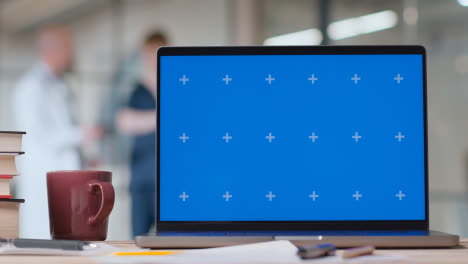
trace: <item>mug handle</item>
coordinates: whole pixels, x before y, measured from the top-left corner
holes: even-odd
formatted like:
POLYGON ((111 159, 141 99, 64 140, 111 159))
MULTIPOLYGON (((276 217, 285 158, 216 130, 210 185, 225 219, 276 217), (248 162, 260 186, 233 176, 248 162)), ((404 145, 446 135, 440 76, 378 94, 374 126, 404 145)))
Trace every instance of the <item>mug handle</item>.
POLYGON ((88 218, 88 224, 93 225, 101 224, 110 214, 112 210, 114 205, 115 195, 114 189, 111 183, 105 182, 96 182, 94 183, 90 183, 88 189, 91 194, 96 192, 95 189, 96 185, 99 188, 101 196, 101 204, 99 209, 96 215, 88 218))

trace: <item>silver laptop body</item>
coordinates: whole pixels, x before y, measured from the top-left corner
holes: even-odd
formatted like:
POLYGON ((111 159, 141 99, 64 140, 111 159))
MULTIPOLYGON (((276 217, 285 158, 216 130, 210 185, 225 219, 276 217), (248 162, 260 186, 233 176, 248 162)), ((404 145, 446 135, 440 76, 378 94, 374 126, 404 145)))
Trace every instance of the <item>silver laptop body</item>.
MULTIPOLYGON (((206 248, 278 240, 289 240, 296 245, 331 243, 338 247, 349 247, 371 245, 382 248, 451 247, 458 245, 459 236, 429 230, 426 71, 426 52, 423 46, 301 46, 297 47, 163 47, 158 50, 157 171, 157 234, 135 237, 136 246, 148 248, 206 248), (253 152, 284 160, 284 164, 273 164, 279 171, 295 162, 287 158, 291 155, 298 159, 305 155, 304 169, 294 170, 291 177, 308 169, 315 172, 315 167, 310 167, 314 157, 329 165, 331 171, 340 166, 339 157, 335 165, 326 154, 316 156, 311 148, 327 140, 325 128, 317 132, 309 130, 297 147, 298 152, 278 152, 270 147, 288 138, 290 130, 284 128, 288 125, 299 134, 302 125, 295 127, 293 114, 311 116, 307 107, 315 104, 325 107, 338 101, 337 108, 344 107, 343 115, 354 110, 346 107, 348 101, 370 105, 362 110, 369 118, 355 120, 361 123, 361 127, 349 124, 355 130, 349 130, 349 138, 341 139, 337 133, 334 141, 343 141, 343 152, 352 151, 370 160, 375 156, 388 155, 387 159, 393 159, 392 153, 400 153, 402 145, 406 152, 412 152, 415 160, 403 166, 382 159, 349 169, 351 176, 370 167, 376 172, 392 171, 405 177, 366 181, 367 197, 382 195, 394 185, 395 191, 375 202, 364 205, 365 199, 359 191, 350 190, 345 202, 330 201, 330 206, 319 208, 312 207, 327 198, 326 193, 314 191, 300 199, 301 181, 296 190, 280 192, 278 185, 276 197, 270 189, 264 189, 262 196, 251 190, 229 192, 228 188, 242 188, 236 185, 237 178, 229 173, 243 167, 255 170, 266 162, 260 157, 258 163, 244 163, 240 157, 235 167, 224 168, 223 161, 214 156, 237 151, 235 154, 253 152), (216 115, 227 105, 235 105, 240 112, 231 111, 228 116, 233 120, 247 111, 243 117, 253 131, 258 128, 262 136, 237 150, 225 150, 242 142, 243 130, 218 129, 219 138, 197 134, 197 129, 217 130, 216 115), (283 105, 276 110, 278 115, 287 115, 277 123, 286 122, 273 133, 260 129, 262 125, 249 121, 249 114, 255 116, 257 109, 248 98, 259 100, 259 111, 277 104, 283 105), (212 170, 225 171, 229 182, 209 182, 200 185, 194 180, 190 186, 178 187, 181 182, 210 174, 212 170), (294 210, 272 204, 287 195, 295 197, 294 210), (211 168, 204 167, 190 170, 204 161, 202 157, 213 154, 211 168), (390 115, 395 106, 407 110, 408 116, 400 117, 390 115), (191 165, 177 163, 178 154, 185 160, 192 156, 197 160, 191 165), (373 108, 377 112, 381 111, 381 124, 372 117, 373 108), (368 144, 369 149, 354 150, 359 143, 368 144), (400 125, 386 134, 386 124, 400 125), (386 143, 372 143, 372 135, 379 135, 379 140, 386 143), (223 186, 218 195, 210 194, 218 185, 223 186), (192 115, 190 120, 179 112, 180 108, 192 115), (406 183, 405 179, 419 179, 416 184, 406 183), (234 203, 242 199, 245 210, 234 203), (331 88, 345 91, 326 94, 331 88), (364 127, 368 128, 368 136, 363 132, 356 131, 364 127), (304 103, 302 97, 310 96, 310 103, 304 103), (203 208, 197 199, 209 204, 203 208), (356 68, 347 72, 346 64, 356 68), (319 86, 327 82, 335 84, 327 86, 319 86), (401 97, 391 97, 396 91, 401 97), (211 110, 202 112, 208 104, 211 110), (208 118, 214 118, 212 122, 204 123, 208 118), (267 215, 263 220, 260 211, 267 215), (382 131, 372 127, 382 126, 382 131), (386 149, 380 151, 376 144, 386 149), (193 178, 183 178, 192 173, 193 178), (369 94, 362 91, 377 91, 369 94), (263 67, 271 71, 262 72, 263 67), (382 101, 373 105, 374 100, 382 101)), ((334 127, 339 121, 329 123, 328 119, 336 119, 332 107, 323 111, 324 115, 330 110, 330 117, 310 122, 334 127)), ((335 181, 336 188, 346 188, 346 184, 335 181)), ((314 185, 314 181, 304 178, 304 185, 314 185)), ((354 118, 350 115, 340 122, 345 124, 354 118)), ((322 149, 326 153, 328 149, 342 145, 330 145, 322 149)), ((260 187, 262 182, 255 182, 254 174, 249 178, 260 187)), ((285 149, 297 142, 290 141, 285 149)), ((251 180, 242 178, 245 184, 251 180)))

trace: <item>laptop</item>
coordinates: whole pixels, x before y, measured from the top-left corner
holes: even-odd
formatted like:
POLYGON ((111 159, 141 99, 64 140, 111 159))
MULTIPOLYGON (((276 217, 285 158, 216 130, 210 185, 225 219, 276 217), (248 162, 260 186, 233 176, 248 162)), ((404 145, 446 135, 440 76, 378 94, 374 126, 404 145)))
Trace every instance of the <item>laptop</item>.
POLYGON ((423 46, 286 46, 282 47, 163 47, 158 50, 157 173, 157 235, 136 237, 136 244, 141 247, 158 248, 192 248, 213 247, 279 240, 289 240, 296 245, 333 242, 338 247, 369 245, 380 247, 449 247, 457 245, 459 236, 429 230, 428 193, 428 159, 426 73, 426 54, 423 46))

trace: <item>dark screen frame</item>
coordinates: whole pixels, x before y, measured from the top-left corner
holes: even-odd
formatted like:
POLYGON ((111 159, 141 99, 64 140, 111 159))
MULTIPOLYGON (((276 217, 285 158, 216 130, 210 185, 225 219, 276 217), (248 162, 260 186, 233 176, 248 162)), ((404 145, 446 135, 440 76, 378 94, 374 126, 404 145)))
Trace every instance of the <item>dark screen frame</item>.
POLYGON ((265 231, 324 230, 428 230, 429 224, 428 183, 428 152, 427 97, 426 56, 426 51, 423 46, 411 45, 409 46, 273 46, 219 47, 215 46, 209 47, 162 47, 158 49, 157 56, 157 125, 156 186, 156 224, 158 232, 167 231, 254 231, 261 230, 265 231), (407 54, 422 55, 423 63, 423 105, 424 139, 425 193, 425 220, 373 220, 329 221, 160 221, 160 215, 160 144, 160 102, 161 94, 160 79, 160 56, 179 56, 242 55, 389 55, 391 54, 407 54))

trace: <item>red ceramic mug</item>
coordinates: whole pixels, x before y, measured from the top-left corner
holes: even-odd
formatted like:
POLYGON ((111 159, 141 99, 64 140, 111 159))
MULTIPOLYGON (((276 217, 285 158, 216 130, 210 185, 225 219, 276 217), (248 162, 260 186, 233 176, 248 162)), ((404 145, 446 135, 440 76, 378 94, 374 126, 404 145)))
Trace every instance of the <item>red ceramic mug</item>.
POLYGON ((91 240, 99 241, 106 240, 107 234, 108 218, 113 208, 115 196, 114 189, 112 185, 112 173, 107 171, 92 171, 79 170, 75 171, 55 171, 47 173, 47 181, 49 212, 50 228, 51 238, 56 239, 91 240))

